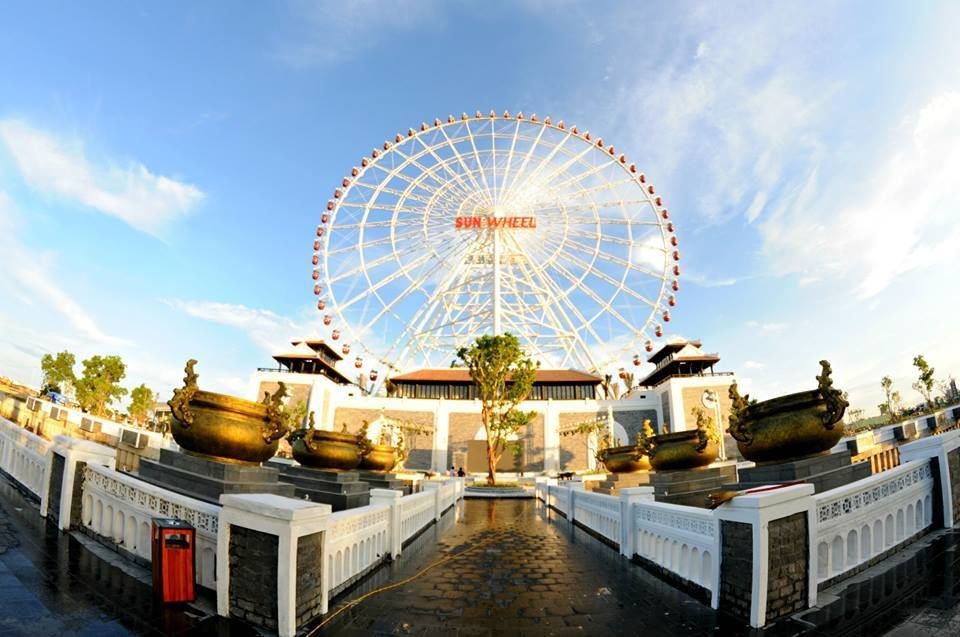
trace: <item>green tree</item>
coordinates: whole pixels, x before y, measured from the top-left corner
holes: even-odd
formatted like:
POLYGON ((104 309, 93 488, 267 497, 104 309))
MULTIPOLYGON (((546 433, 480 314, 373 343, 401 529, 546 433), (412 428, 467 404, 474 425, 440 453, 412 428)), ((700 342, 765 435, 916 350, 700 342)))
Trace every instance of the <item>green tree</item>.
POLYGON ((919 373, 918 381, 911 386, 923 396, 929 410, 933 410, 932 394, 934 387, 934 368, 930 367, 923 355, 917 355, 913 360, 913 364, 917 369, 919 373))
POLYGON ((456 355, 468 368, 481 402, 481 420, 486 434, 488 469, 487 483, 495 485, 496 465, 508 445, 509 438, 518 433, 530 423, 536 412, 522 412, 517 406, 530 395, 538 366, 524 354, 517 338, 509 333, 479 337, 471 348, 460 348, 456 355))
MULTIPOLYGON (((881 380, 881 385, 884 391, 886 398, 886 412, 892 414, 891 396, 893 383, 892 379, 888 376, 884 376, 881 380)), ((884 412, 881 408, 881 413, 885 413, 884 412)))
POLYGON ((142 425, 146 421, 147 415, 155 402, 153 391, 143 383, 130 392, 131 401, 127 411, 129 415, 138 425, 142 425))
POLYGON ((125 377, 126 366, 118 355, 101 356, 97 355, 82 362, 83 372, 82 376, 76 383, 76 398, 82 409, 97 416, 105 416, 109 413, 108 405, 127 394, 127 390, 119 385, 120 381, 125 377))
POLYGON ((51 391, 62 393, 66 392, 77 383, 74 371, 75 355, 67 351, 63 351, 53 356, 46 354, 41 358, 41 368, 43 375, 43 389, 44 393, 51 391))

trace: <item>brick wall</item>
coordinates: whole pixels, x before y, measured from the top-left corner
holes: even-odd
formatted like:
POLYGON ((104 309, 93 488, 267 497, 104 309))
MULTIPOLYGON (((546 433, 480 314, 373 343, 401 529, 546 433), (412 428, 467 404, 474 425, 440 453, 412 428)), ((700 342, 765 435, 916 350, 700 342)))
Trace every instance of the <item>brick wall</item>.
MULTIPOLYGON (((566 471, 587 470, 589 459, 588 436, 583 434, 560 435, 560 469, 566 471)), ((559 427, 561 432, 575 424, 594 420, 599 417, 606 417, 605 413, 590 411, 591 412, 565 413, 559 414, 559 427)))
MULTIPOLYGON (((445 467, 456 465, 455 454, 468 454, 469 442, 476 439, 477 433, 482 427, 480 413, 451 413, 449 417, 448 432, 448 452, 445 467)), ((537 414, 526 429, 522 433, 526 455, 526 462, 524 466, 524 471, 543 471, 544 451, 544 414, 537 414)), ((473 465, 472 461, 468 463, 473 465)))
POLYGON ((54 452, 48 494, 48 516, 55 521, 59 520, 60 508, 60 502, 62 490, 63 477, 65 468, 65 461, 64 457, 54 452))
POLYGON ((297 548, 297 560, 296 625, 301 626, 321 614, 322 588, 323 584, 322 579, 323 554, 322 533, 318 532, 310 535, 299 537, 297 548))
POLYGON ((71 513, 70 528, 82 528, 82 509, 83 487, 84 483, 86 462, 78 461, 75 466, 75 471, 71 504, 71 513))
POLYGON ((231 524, 229 549, 230 571, 229 600, 231 616, 241 618, 256 626, 276 631, 277 627, 278 600, 277 596, 278 580, 278 536, 236 526, 231 524))
POLYGON ((803 511, 793 515, 770 522, 768 526, 768 548, 769 552, 766 621, 770 622, 778 618, 806 608, 808 596, 808 575, 809 563, 807 545, 807 516, 803 511))
POLYGON ((947 454, 948 473, 950 481, 950 489, 953 506, 954 525, 960 524, 960 449, 955 449, 947 454))
POLYGON ((753 548, 752 529, 751 524, 721 520, 721 568, 719 606, 738 619, 749 622, 752 599, 752 552, 753 548))
POLYGON ((615 421, 624 427, 628 438, 624 444, 631 444, 635 441, 637 433, 642 433, 642 427, 644 420, 649 419, 653 428, 656 431, 659 425, 656 410, 635 410, 631 411, 614 411, 614 417, 615 421))

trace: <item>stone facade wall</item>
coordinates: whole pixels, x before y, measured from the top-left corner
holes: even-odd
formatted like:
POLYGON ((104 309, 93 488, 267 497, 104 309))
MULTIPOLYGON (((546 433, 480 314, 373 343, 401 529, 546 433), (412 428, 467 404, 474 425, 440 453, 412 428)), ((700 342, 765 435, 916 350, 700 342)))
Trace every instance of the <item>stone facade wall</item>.
POLYGON ((277 596, 278 582, 278 536, 231 525, 229 551, 230 568, 229 601, 231 615, 245 620, 253 625, 275 631, 277 630, 278 600, 277 596))
POLYGON ((766 616, 766 621, 770 622, 778 618, 806 608, 808 599, 808 586, 809 560, 807 539, 808 525, 806 513, 800 512, 793 515, 770 522, 768 526, 768 549, 769 553, 766 616))
POLYGON ((720 593, 719 598, 720 608, 741 620, 749 622, 752 599, 753 548, 752 529, 751 524, 721 520, 721 532, 720 593))
POLYGON ((950 481, 950 489, 953 506, 953 525, 960 524, 960 449, 955 449, 947 454, 948 473, 950 481))
POLYGON ((661 408, 663 419, 663 423, 669 426, 672 432, 673 428, 673 421, 671 413, 670 392, 665 392, 661 394, 661 408))
POLYGON ((65 461, 64 457, 57 453, 53 453, 53 458, 48 495, 48 516, 55 521, 59 521, 60 511, 60 503, 62 491, 63 478, 65 469, 65 461))
MULTIPOLYGON (((469 442, 475 440, 478 432, 482 427, 482 421, 479 413, 450 413, 448 427, 448 452, 445 467, 458 466, 456 458, 464 457, 459 454, 469 454, 469 442)), ((524 471, 542 471, 544 464, 544 415, 538 413, 532 420, 529 426, 524 430, 522 438, 524 442, 525 458, 524 471)), ((474 466, 473 461, 468 461, 469 465, 474 466)), ((497 466, 503 466, 502 462, 497 466)))
POLYGON ((322 531, 298 538, 297 551, 296 608, 296 625, 301 626, 321 614, 322 591, 323 583, 322 578, 323 556, 323 536, 322 531))
POLYGON ((704 407, 702 400, 703 391, 709 389, 715 392, 719 401, 723 430, 728 426, 728 419, 732 403, 729 397, 729 385, 705 385, 697 388, 687 387, 682 389, 681 394, 685 417, 688 429, 694 428, 696 424, 696 418, 692 411, 697 407, 705 411, 710 417, 715 418, 715 412, 704 407))
MULTIPOLYGON (((588 436, 584 434, 560 435, 560 457, 559 461, 560 469, 564 471, 573 471, 584 470, 589 467, 589 458, 590 452, 588 442, 588 436)), ((606 413, 595 411, 585 412, 563 413, 559 414, 559 428, 561 432, 579 423, 592 421, 600 417, 606 417, 606 413)))
POLYGON ((635 441, 637 433, 642 433, 642 427, 644 420, 649 420, 655 432, 658 430, 659 424, 656 410, 651 409, 649 410, 615 411, 614 416, 615 421, 624 427, 627 435, 627 439, 623 444, 630 444, 635 441))
POLYGON ((82 508, 83 488, 87 463, 82 461, 77 461, 75 467, 75 472, 73 487, 73 492, 71 500, 71 513, 70 528, 82 528, 82 508))

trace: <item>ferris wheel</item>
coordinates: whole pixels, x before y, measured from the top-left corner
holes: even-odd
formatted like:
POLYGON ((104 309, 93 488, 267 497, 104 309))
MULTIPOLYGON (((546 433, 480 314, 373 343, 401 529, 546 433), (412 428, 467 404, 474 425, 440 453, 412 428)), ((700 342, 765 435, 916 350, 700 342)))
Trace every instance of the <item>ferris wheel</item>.
POLYGON ((341 341, 344 354, 355 353, 357 369, 382 364, 396 371, 449 365, 458 347, 471 344, 479 335, 510 332, 519 338, 529 356, 547 367, 603 372, 630 354, 639 365, 641 348, 652 351, 652 338, 661 337, 679 288, 678 241, 662 198, 635 165, 607 141, 548 117, 476 112, 420 125, 383 142, 355 166, 337 187, 322 214, 313 243, 313 276, 316 304, 333 339, 341 341))

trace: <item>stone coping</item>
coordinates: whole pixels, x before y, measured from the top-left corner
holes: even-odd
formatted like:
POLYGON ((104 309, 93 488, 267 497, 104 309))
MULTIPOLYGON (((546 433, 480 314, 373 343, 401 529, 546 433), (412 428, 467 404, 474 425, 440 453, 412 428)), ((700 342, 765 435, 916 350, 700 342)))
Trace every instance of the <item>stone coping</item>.
POLYGON ((220 499, 220 504, 261 516, 290 521, 307 521, 328 515, 331 511, 330 505, 272 494, 221 494, 220 499))

